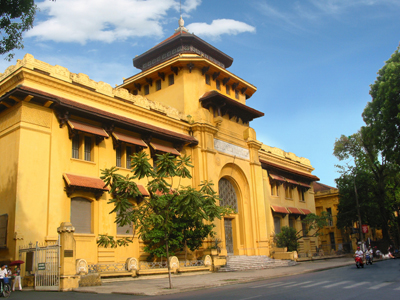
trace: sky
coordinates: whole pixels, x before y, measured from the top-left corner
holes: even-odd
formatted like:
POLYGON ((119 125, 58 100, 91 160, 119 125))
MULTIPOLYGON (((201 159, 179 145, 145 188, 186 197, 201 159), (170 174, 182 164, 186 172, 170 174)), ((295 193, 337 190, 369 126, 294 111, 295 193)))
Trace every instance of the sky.
MULTIPOLYGON (((264 117, 256 119, 249 124, 257 133, 257 139, 265 144, 309 159, 314 169, 313 174, 320 178, 320 182, 332 186, 336 186, 334 179, 340 176, 335 165, 341 163, 332 154, 335 140, 343 134, 347 136, 357 132, 364 124, 361 115, 366 104, 370 101, 369 86, 376 80, 377 72, 400 44, 400 0, 217 0, 182 0, 182 14, 187 29, 230 56, 235 60, 228 70, 257 87, 257 92, 247 101, 247 105, 265 113, 264 117)), ((140 71, 133 67, 132 60, 174 33, 180 16, 180 5, 178 0, 45 0, 36 2, 40 10, 37 14, 33 29, 24 34, 25 49, 16 51, 15 59, 10 62, 0 59, 0 73, 27 53, 33 54, 35 58, 53 65, 60 65, 75 73, 85 73, 93 80, 106 82, 114 86, 140 71)))

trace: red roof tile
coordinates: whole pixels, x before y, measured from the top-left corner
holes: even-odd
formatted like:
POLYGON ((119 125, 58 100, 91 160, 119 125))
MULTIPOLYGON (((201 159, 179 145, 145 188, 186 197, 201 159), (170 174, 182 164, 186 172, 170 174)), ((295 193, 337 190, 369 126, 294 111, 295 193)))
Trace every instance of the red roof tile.
POLYGON ((289 213, 287 209, 284 207, 275 205, 271 205, 271 208, 274 212, 279 213, 287 214, 289 213))
POLYGON ((113 132, 112 134, 115 138, 117 140, 131 144, 141 146, 147 148, 148 146, 144 143, 142 139, 138 138, 128 135, 117 132, 113 132))
POLYGON ((162 145, 157 143, 151 142, 150 145, 155 151, 158 151, 166 153, 170 153, 174 155, 180 156, 180 152, 178 152, 175 148, 167 146, 162 145))
POLYGON ((260 160, 261 164, 263 164, 267 166, 271 166, 271 167, 286 171, 290 173, 298 175, 304 177, 313 181, 318 181, 320 180, 317 176, 307 173, 291 169, 291 168, 284 167, 280 165, 274 163, 261 159, 260 160))
POLYGON ((101 190, 106 191, 109 189, 105 187, 105 183, 99 178, 88 177, 84 176, 76 175, 74 174, 64 173, 63 176, 68 185, 68 186, 72 186, 88 188, 101 190))
POLYGON ((301 208, 300 210, 306 215, 313 213, 311 211, 307 209, 301 208))
POLYGON ((316 192, 327 191, 332 189, 336 189, 336 188, 320 183, 315 182, 313 185, 315 193, 316 192))
POLYGON ((291 207, 287 207, 288 211, 292 214, 304 215, 304 213, 300 210, 297 208, 291 207))
POLYGON ((285 182, 285 178, 282 177, 278 175, 273 174, 269 172, 269 177, 270 175, 271 179, 283 182, 285 182))
POLYGON ((137 184, 137 186, 140 192, 143 196, 148 196, 146 197, 150 196, 150 195, 143 185, 137 184))
POLYGON ((83 123, 73 120, 69 120, 68 123, 71 128, 76 130, 81 131, 108 138, 109 136, 105 131, 105 130, 100 127, 89 124, 83 123))

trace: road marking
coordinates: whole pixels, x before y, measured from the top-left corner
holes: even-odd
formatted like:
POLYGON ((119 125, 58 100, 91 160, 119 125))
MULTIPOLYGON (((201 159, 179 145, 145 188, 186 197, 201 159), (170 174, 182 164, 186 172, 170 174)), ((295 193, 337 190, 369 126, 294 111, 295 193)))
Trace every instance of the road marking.
POLYGON ((369 289, 373 289, 375 290, 388 285, 392 284, 394 282, 384 282, 380 284, 379 284, 369 288, 369 289))
POLYGON ((240 299, 240 300, 244 300, 257 298, 262 297, 262 295, 258 295, 256 296, 245 298, 240 299))
POLYGON ((368 284, 371 282, 361 282, 348 286, 344 287, 344 289, 348 289, 360 286, 361 285, 368 284))
POLYGON ((323 287, 324 288, 329 288, 334 287, 339 285, 344 284, 351 282, 352 281, 341 281, 343 282, 339 282, 328 285, 323 287))
POLYGON ((296 284, 285 286, 285 288, 288 288, 302 285, 307 284, 312 282, 314 281, 305 281, 307 282, 303 282, 296 284))
POLYGON ((397 288, 393 290, 400 290, 400 287, 397 288))
POLYGON ((319 282, 312 284, 304 286, 302 286, 302 288, 306 288, 315 286, 327 283, 331 282, 329 281, 321 281, 323 282, 319 282))
POLYGON ((288 285, 295 283, 296 282, 290 282, 286 283, 282 282, 274 282, 276 283, 271 283, 257 286, 251 287, 249 288, 253 288, 270 287, 276 287, 288 285))

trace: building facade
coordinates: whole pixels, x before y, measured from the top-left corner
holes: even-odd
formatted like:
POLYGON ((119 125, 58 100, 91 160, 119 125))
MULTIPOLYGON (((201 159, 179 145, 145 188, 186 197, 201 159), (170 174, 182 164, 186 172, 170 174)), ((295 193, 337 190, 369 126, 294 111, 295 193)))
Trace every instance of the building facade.
MULTIPOLYGON (((17 259, 19 246, 32 242, 51 243, 57 240, 57 229, 62 222, 71 222, 75 229, 76 257, 85 259, 91 264, 124 262, 128 256, 146 260, 142 241, 133 235, 133 245, 117 248, 103 248, 96 245, 98 234, 106 234, 118 237, 127 236, 126 228, 118 228, 114 221, 116 216, 109 213, 113 207, 108 202, 110 197, 100 178, 102 169, 118 166, 120 174, 127 175, 130 171, 130 155, 141 150, 153 158, 158 153, 186 154, 192 156, 192 179, 186 179, 183 184, 196 187, 204 180, 213 181, 224 203, 234 206, 237 212, 216 222, 216 231, 222 242, 221 255, 271 255, 274 234, 284 225, 301 228, 301 218, 315 210, 313 184, 318 178, 311 174, 313 168, 308 160, 262 144, 249 124, 253 119, 263 117, 263 113, 248 106, 247 102, 256 91, 256 87, 227 70, 234 60, 185 29, 180 22, 180 26, 172 36, 143 54, 133 59, 134 66, 141 70, 138 74, 123 80, 122 84, 114 88, 106 83, 93 81, 87 75, 71 73, 66 67, 49 65, 28 54, 0 75, 0 149, 1 153, 0 190, 0 255, 4 261, 17 259)), ((148 195, 145 186, 146 182, 137 181, 144 198, 148 195)), ((303 249, 313 246, 316 240, 303 240, 303 249)), ((203 244, 206 249, 211 241, 207 241, 203 244)))

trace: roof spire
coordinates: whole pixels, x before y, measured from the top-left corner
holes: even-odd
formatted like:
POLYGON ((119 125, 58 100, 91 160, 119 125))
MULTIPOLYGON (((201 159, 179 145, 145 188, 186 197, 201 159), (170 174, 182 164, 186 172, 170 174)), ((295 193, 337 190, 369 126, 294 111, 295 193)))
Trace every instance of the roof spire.
POLYGON ((187 32, 188 34, 189 30, 184 27, 184 21, 182 17, 182 7, 181 3, 182 1, 180 0, 180 18, 178 22, 179 27, 175 30, 176 33, 181 32, 187 32))

